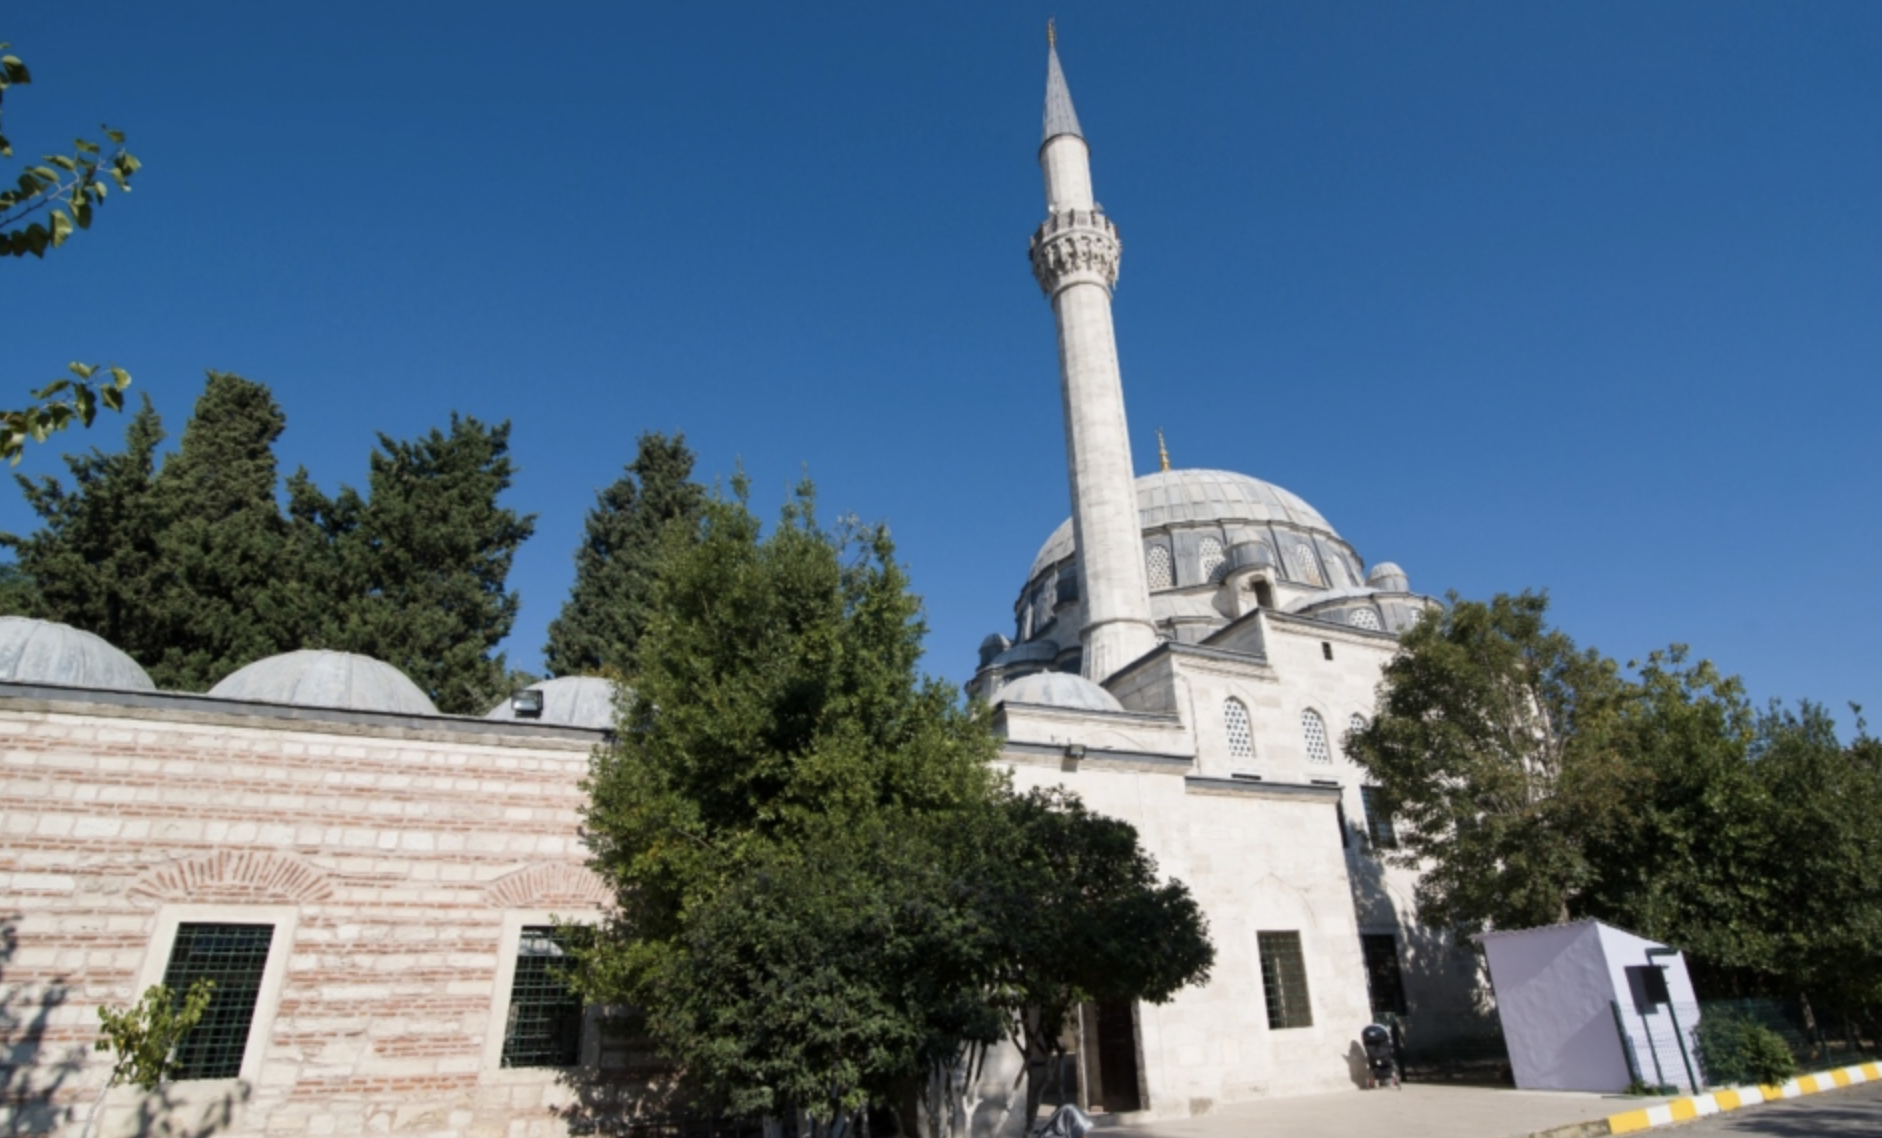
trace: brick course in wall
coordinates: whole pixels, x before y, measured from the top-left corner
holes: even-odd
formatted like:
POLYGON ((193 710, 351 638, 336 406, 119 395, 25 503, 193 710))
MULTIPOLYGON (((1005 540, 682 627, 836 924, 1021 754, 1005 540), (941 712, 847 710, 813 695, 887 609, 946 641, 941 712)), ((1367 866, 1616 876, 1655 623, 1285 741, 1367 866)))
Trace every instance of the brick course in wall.
POLYGON ((492 1069, 490 1037, 500 1031, 508 993, 498 994, 507 917, 520 912, 575 917, 598 912, 606 893, 582 863, 580 782, 601 732, 522 723, 266 707, 200 697, 78 691, 0 684, 0 1019, 9 1045, 1 1071, 0 1130, 9 1133, 78 1132, 106 1074, 105 1054, 93 1054, 98 1004, 127 1004, 164 968, 175 918, 237 921, 286 914, 270 956, 284 965, 277 999, 258 1012, 243 1079, 174 1084, 166 1102, 123 1088, 112 1093, 104 1133, 131 1133, 154 1110, 186 1132, 547 1136, 569 1132, 564 1112, 581 1097, 556 1071, 492 1069))

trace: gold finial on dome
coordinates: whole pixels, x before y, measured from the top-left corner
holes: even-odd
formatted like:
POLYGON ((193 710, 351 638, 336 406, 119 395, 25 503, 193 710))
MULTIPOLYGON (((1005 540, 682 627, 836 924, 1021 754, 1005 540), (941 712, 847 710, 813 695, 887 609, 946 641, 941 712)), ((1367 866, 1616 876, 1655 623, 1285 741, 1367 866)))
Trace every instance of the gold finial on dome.
POLYGON ((1049 47, 1055 48, 1056 44, 1056 38, 1055 23, 1053 18, 1048 18, 1047 34, 1049 47))
POLYGON ((1171 464, 1165 443, 1162 429, 1158 427, 1157 434, 1159 449, 1159 457, 1162 471, 1167 472, 1171 470, 1171 464))

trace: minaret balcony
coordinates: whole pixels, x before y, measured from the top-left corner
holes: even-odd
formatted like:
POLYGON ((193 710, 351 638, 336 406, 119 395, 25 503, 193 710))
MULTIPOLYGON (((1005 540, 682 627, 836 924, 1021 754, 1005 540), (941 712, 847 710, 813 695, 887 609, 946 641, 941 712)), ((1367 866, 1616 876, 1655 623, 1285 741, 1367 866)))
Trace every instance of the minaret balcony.
POLYGON ((1121 257, 1121 243, 1116 226, 1100 209, 1072 209, 1052 212, 1030 239, 1030 259, 1035 277, 1048 298, 1073 284, 1094 283, 1112 290, 1117 279, 1121 257))

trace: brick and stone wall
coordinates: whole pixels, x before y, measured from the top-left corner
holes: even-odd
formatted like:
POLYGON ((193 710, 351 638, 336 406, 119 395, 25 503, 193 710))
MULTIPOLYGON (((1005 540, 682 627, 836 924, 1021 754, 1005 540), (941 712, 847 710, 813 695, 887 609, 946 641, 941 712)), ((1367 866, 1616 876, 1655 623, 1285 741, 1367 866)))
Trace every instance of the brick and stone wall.
POLYGON ((582 1094, 555 1071, 498 1067, 508 992, 500 991, 522 922, 597 913, 605 894, 584 866, 578 828, 586 761, 601 732, 527 724, 249 706, 202 697, 0 688, 0 1019, 8 1040, 0 1125, 8 1133, 77 1132, 106 1075, 105 1055, 92 1053, 99 1004, 126 1004, 162 975, 178 920, 275 923, 276 935, 241 1079, 178 1083, 155 1099, 125 1088, 112 1092, 104 1132, 129 1133, 155 1111, 186 1132, 533 1136, 566 1133, 582 1094))

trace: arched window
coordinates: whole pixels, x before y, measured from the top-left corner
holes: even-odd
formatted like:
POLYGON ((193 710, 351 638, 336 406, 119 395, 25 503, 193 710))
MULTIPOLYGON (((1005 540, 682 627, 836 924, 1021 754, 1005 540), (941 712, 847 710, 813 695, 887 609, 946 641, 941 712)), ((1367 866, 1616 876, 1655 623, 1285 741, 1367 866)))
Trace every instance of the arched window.
POLYGON ((1039 603, 1048 620, 1058 605, 1058 578, 1056 573, 1049 574, 1041 587, 1039 603))
POLYGON ((1199 543, 1200 579, 1212 583, 1219 583, 1226 563, 1222 540, 1212 536, 1206 536, 1199 543))
POLYGON ((1382 630, 1381 622, 1375 611, 1369 608, 1359 608, 1351 611, 1348 615, 1348 623, 1352 626, 1358 628, 1377 631, 1382 630))
MULTIPOLYGON (((1358 713, 1353 713, 1349 719, 1349 735, 1364 731, 1368 725, 1366 718, 1358 713)), ((1345 748, 1349 759, 1353 758, 1350 748, 1345 748)))
POLYGON ((1322 585, 1323 581, 1312 547, 1303 542, 1294 547, 1290 558, 1296 580, 1315 585, 1322 585))
POLYGON ((1323 720, 1317 711, 1310 708, 1303 711, 1301 718, 1307 756, 1310 762, 1324 764, 1332 762, 1327 732, 1323 720))
POLYGON ((1238 759, 1251 759, 1255 756, 1251 721, 1246 707, 1238 699, 1230 698, 1224 703, 1224 717, 1230 757, 1238 759))
POLYGON ((1146 566, 1149 590, 1168 589, 1173 586, 1173 562, 1169 547, 1158 544, 1149 546, 1146 552, 1146 566))

